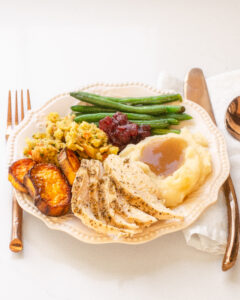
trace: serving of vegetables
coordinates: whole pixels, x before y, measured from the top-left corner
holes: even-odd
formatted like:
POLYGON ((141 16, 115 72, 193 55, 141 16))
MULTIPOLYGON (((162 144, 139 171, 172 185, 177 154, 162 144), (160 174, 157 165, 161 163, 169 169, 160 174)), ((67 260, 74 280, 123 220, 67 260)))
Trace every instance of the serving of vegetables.
POLYGON ((81 92, 73 92, 69 94, 78 100, 92 104, 92 106, 76 105, 72 106, 71 108, 75 115, 75 121, 80 122, 84 121, 89 122, 98 122, 107 116, 112 117, 116 111, 122 112, 127 115, 128 120, 134 123, 139 124, 149 125, 153 128, 168 128, 172 125, 177 125, 181 121, 188 120, 192 118, 189 114, 184 113, 185 107, 181 105, 166 105, 166 103, 176 101, 182 102, 182 98, 180 94, 162 95, 149 97, 127 98, 117 98, 101 96, 80 91, 81 92))
POLYGON ((35 205, 43 214, 54 217, 61 216, 69 212, 71 200, 71 186, 76 175, 77 170, 80 166, 80 162, 75 153, 71 150, 65 148, 59 153, 58 158, 60 169, 55 164, 45 163, 38 163, 30 158, 25 158, 14 162, 9 168, 9 173, 8 178, 16 190, 30 195, 35 205))
POLYGON ((117 145, 121 149, 129 143, 134 143, 139 142, 139 138, 131 138, 131 131, 146 131, 142 138, 142 139, 150 135, 158 135, 170 133, 179 133, 180 129, 171 128, 172 125, 177 125, 182 121, 189 120, 193 118, 184 112, 186 108, 182 105, 176 105, 168 104, 166 103, 178 101, 178 102, 182 102, 182 98, 180 94, 176 94, 160 95, 148 97, 126 98, 121 98, 107 97, 80 91, 70 93, 71 96, 83 102, 91 104, 91 106, 81 105, 75 105, 70 108, 75 116, 75 122, 80 123, 84 121, 88 122, 92 122, 99 126, 99 128, 106 132, 110 141, 113 145, 117 145), (115 117, 116 112, 126 116, 125 118, 122 116, 123 121, 119 123, 117 129, 115 126, 119 117, 115 117), (131 126, 129 124, 134 124, 138 125, 137 127, 131 126), (121 142, 121 140, 125 140, 125 143, 121 142), (149 130, 149 134, 145 133, 149 130))

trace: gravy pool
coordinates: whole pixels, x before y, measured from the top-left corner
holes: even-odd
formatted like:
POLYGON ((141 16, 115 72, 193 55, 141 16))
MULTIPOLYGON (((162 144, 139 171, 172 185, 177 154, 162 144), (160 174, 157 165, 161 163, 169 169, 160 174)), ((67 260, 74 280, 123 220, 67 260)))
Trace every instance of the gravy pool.
POLYGON ((187 145, 187 143, 183 140, 175 138, 170 138, 165 140, 161 141, 154 142, 145 146, 142 150, 140 156, 139 160, 148 165, 152 171, 157 175, 166 176, 173 174, 182 164, 184 160, 184 151, 187 145))

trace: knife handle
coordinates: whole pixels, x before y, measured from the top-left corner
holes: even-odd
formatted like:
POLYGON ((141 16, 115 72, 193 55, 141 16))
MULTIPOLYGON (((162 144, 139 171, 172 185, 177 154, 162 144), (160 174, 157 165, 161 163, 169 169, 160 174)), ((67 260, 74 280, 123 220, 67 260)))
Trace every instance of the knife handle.
MULTIPOLYGON (((223 186, 224 190, 227 207, 228 217, 228 237, 225 255, 222 264, 222 270, 225 271, 231 268, 235 263, 237 258, 239 245, 239 213, 237 199, 232 180, 230 175, 223 186)), ((208 113, 215 124, 216 122, 209 95, 204 75, 202 70, 198 68, 194 68, 189 71, 186 77, 185 86, 184 85, 185 98, 191 100, 196 103, 202 106, 208 113)))
POLYGON ((227 205, 228 221, 228 238, 227 245, 224 257, 222 264, 222 271, 226 271, 232 267, 235 263, 237 258, 239 246, 239 213, 238 204, 234 187, 231 177, 229 176, 225 183, 223 187, 227 205))

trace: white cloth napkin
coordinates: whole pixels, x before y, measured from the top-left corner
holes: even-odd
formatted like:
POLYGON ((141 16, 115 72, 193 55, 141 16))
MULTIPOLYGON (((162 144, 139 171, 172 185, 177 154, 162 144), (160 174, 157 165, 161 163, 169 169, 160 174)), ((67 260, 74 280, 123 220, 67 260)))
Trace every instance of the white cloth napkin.
MULTIPOLYGON (((213 77, 207 78, 207 83, 215 115, 219 129, 222 131, 225 137, 227 144, 231 168, 231 174, 237 195, 240 200, 240 142, 231 137, 225 128, 225 124, 224 121, 226 109, 233 98, 240 95, 240 69, 232 72, 226 73, 213 77)), ((227 213, 225 199, 222 190, 220 190, 218 200, 215 204, 205 211, 195 223, 183 231, 187 244, 200 250, 215 254, 223 254, 225 250, 227 237, 227 213)), ((163 72, 159 74, 157 85, 159 89, 170 89, 183 93, 183 81, 180 80, 166 73, 163 72)))

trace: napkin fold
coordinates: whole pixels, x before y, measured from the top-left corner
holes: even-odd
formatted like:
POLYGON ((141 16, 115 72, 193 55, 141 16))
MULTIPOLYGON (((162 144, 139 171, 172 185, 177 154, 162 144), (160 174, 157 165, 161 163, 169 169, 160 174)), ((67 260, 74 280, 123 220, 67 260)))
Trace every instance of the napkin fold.
MULTIPOLYGON (((231 173, 237 196, 240 197, 240 170, 240 142, 234 139, 227 131, 225 127, 225 115, 228 105, 235 97, 240 95, 240 70, 226 73, 206 79, 212 104, 218 126, 224 135, 227 143, 231 169, 231 173)), ((205 211, 196 222, 183 231, 183 232, 187 245, 191 246, 203 251, 218 255, 219 254, 223 254, 225 251, 227 239, 227 210, 224 195, 222 189, 220 189, 217 202, 205 211)), ((160 89, 174 90, 180 93, 183 93, 183 81, 165 72, 161 72, 158 77, 157 86, 160 89)))

